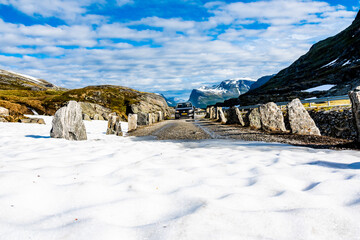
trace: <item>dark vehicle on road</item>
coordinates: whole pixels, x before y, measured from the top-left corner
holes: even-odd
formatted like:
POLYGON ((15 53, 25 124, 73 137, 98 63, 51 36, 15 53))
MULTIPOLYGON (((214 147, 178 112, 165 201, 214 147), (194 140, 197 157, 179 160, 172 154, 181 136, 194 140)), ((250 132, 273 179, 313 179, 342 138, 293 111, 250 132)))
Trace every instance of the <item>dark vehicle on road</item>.
POLYGON ((195 109, 191 102, 186 102, 184 103, 178 103, 175 109, 175 119, 178 119, 183 117, 190 118, 194 119, 195 117, 195 109))

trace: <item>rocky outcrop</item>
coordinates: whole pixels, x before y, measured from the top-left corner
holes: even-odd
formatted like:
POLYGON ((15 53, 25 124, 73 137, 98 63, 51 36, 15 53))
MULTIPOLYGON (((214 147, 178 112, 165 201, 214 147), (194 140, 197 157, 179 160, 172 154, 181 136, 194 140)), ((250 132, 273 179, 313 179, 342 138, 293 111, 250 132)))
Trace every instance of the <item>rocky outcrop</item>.
POLYGON ((241 126, 245 126, 245 123, 242 115, 240 111, 236 106, 232 107, 226 111, 227 113, 227 124, 240 124, 241 126))
POLYGON ((109 117, 107 130, 106 133, 108 135, 112 135, 114 134, 118 136, 123 136, 122 131, 121 125, 120 118, 117 114, 111 114, 109 117))
POLYGON ((309 111, 309 113, 318 128, 319 128, 321 135, 344 139, 355 140, 357 139, 357 132, 355 124, 353 120, 353 116, 351 108, 347 107, 341 107, 337 108, 325 109, 327 108, 319 109, 314 109, 309 111))
POLYGON ((360 87, 359 87, 354 90, 349 92, 349 96, 351 101, 352 106, 352 110, 354 122, 357 130, 357 141, 360 142, 360 87))
POLYGON ((56 112, 52 122, 52 128, 50 134, 51 137, 56 138, 64 138, 68 140, 86 140, 87 138, 85 126, 82 119, 82 112, 80 104, 75 101, 70 101, 67 105, 61 108, 56 112))
POLYGON ((129 114, 128 119, 128 131, 130 132, 136 130, 137 128, 138 115, 136 114, 129 114))
POLYGON ((249 123, 250 128, 255 129, 261 129, 261 119, 260 112, 258 108, 254 108, 256 109, 252 109, 248 115, 249 123))
POLYGON ((161 96, 156 94, 144 93, 143 94, 138 96, 140 100, 136 103, 130 105, 130 109, 129 113, 135 113, 133 114, 142 113, 155 113, 159 111, 163 112, 164 116, 164 118, 172 116, 171 115, 171 113, 165 99, 161 96))
POLYGON ((90 119, 97 120, 108 120, 109 117, 108 117, 111 112, 112 112, 111 109, 110 109, 94 103, 84 102, 79 102, 80 105, 82 109, 84 120, 86 120, 85 118, 87 115, 90 119))
POLYGON ((19 122, 24 123, 28 123, 41 124, 45 124, 45 123, 44 119, 40 118, 27 118, 23 119, 20 119, 19 122))
POLYGON ((266 131, 273 132, 284 132, 286 131, 283 114, 276 104, 272 102, 269 102, 269 103, 261 105, 259 108, 261 123, 262 129, 266 131))
POLYGON ((312 119, 299 99, 293 99, 287 106, 287 115, 291 132, 294 134, 305 135, 315 135, 319 136, 321 135, 319 130, 316 125, 313 119, 312 119))
POLYGON ((0 107, 0 116, 9 116, 9 110, 3 107, 0 107))

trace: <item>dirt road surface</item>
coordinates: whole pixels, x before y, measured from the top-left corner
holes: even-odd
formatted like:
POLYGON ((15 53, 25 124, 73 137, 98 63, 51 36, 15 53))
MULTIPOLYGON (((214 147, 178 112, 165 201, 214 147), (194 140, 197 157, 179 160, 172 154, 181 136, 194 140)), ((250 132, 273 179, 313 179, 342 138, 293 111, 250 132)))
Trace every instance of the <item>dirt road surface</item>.
POLYGON ((149 126, 140 128, 133 132, 129 133, 130 136, 148 137, 152 139, 163 140, 190 140, 213 139, 229 139, 251 141, 274 142, 285 143, 294 145, 318 148, 343 149, 355 149, 359 148, 356 144, 349 140, 335 138, 323 136, 309 136, 295 135, 288 133, 269 133, 259 130, 255 130, 237 125, 223 125, 215 121, 197 117, 195 120, 191 119, 169 120, 165 121, 149 126))

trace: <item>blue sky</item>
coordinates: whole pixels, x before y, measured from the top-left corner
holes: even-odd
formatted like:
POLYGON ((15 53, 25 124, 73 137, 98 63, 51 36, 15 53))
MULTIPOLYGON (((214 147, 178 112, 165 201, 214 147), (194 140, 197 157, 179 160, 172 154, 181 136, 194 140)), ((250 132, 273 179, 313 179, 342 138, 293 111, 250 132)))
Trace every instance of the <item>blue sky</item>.
POLYGON ((358 10, 359 0, 272 0, 216 1, 194 0, 81 0, 0 0, 0 68, 14 71, 45 79, 57 85, 69 88, 76 88, 91 85, 109 84, 127 86, 143 91, 159 92, 169 96, 178 96, 187 99, 192 88, 214 84, 226 79, 248 77, 256 79, 264 75, 276 73, 307 52, 313 43, 337 33, 351 24, 358 10))

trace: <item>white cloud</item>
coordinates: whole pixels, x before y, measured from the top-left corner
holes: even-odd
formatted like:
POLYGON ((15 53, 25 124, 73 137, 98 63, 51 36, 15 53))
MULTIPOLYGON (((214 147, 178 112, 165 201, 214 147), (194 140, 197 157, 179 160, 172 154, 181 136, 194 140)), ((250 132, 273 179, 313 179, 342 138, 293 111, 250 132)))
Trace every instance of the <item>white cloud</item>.
POLYGON ((122 6, 129 4, 133 4, 135 2, 132 0, 116 0, 117 5, 121 7, 122 6))
MULTIPOLYGON (((263 75, 276 73, 306 52, 314 42, 338 33, 352 22, 356 12, 347 11, 340 6, 333 7, 325 2, 293 0, 283 1, 277 0, 226 4, 222 2, 216 2, 205 4, 213 16, 202 21, 192 21, 175 18, 166 19, 154 16, 127 23, 109 22, 108 16, 86 15, 85 7, 95 3, 90 0, 82 1, 56 0, 53 6, 46 7, 43 3, 39 3, 39 9, 28 7, 19 8, 30 14, 40 14, 44 16, 59 15, 69 7, 75 7, 63 17, 69 20, 69 24, 56 27, 45 25, 28 25, 7 23, 0 19, 0 52, 7 54, 19 54, 23 57, 16 57, 0 55, 0 68, 9 69, 42 78, 62 86, 73 87, 82 87, 88 85, 108 84, 123 85, 146 91, 182 90, 197 87, 204 83, 215 83, 225 79, 243 76, 257 78, 263 75), (253 28, 252 23, 265 23, 264 27, 259 29, 253 28), (92 28, 91 23, 96 23, 98 27, 92 28), (33 57, 38 54, 47 56, 45 57, 33 57)), ((16 5, 22 3, 26 0, 6 0, 7 4, 16 5)), ((35 4, 34 0, 25 3, 35 4)))

